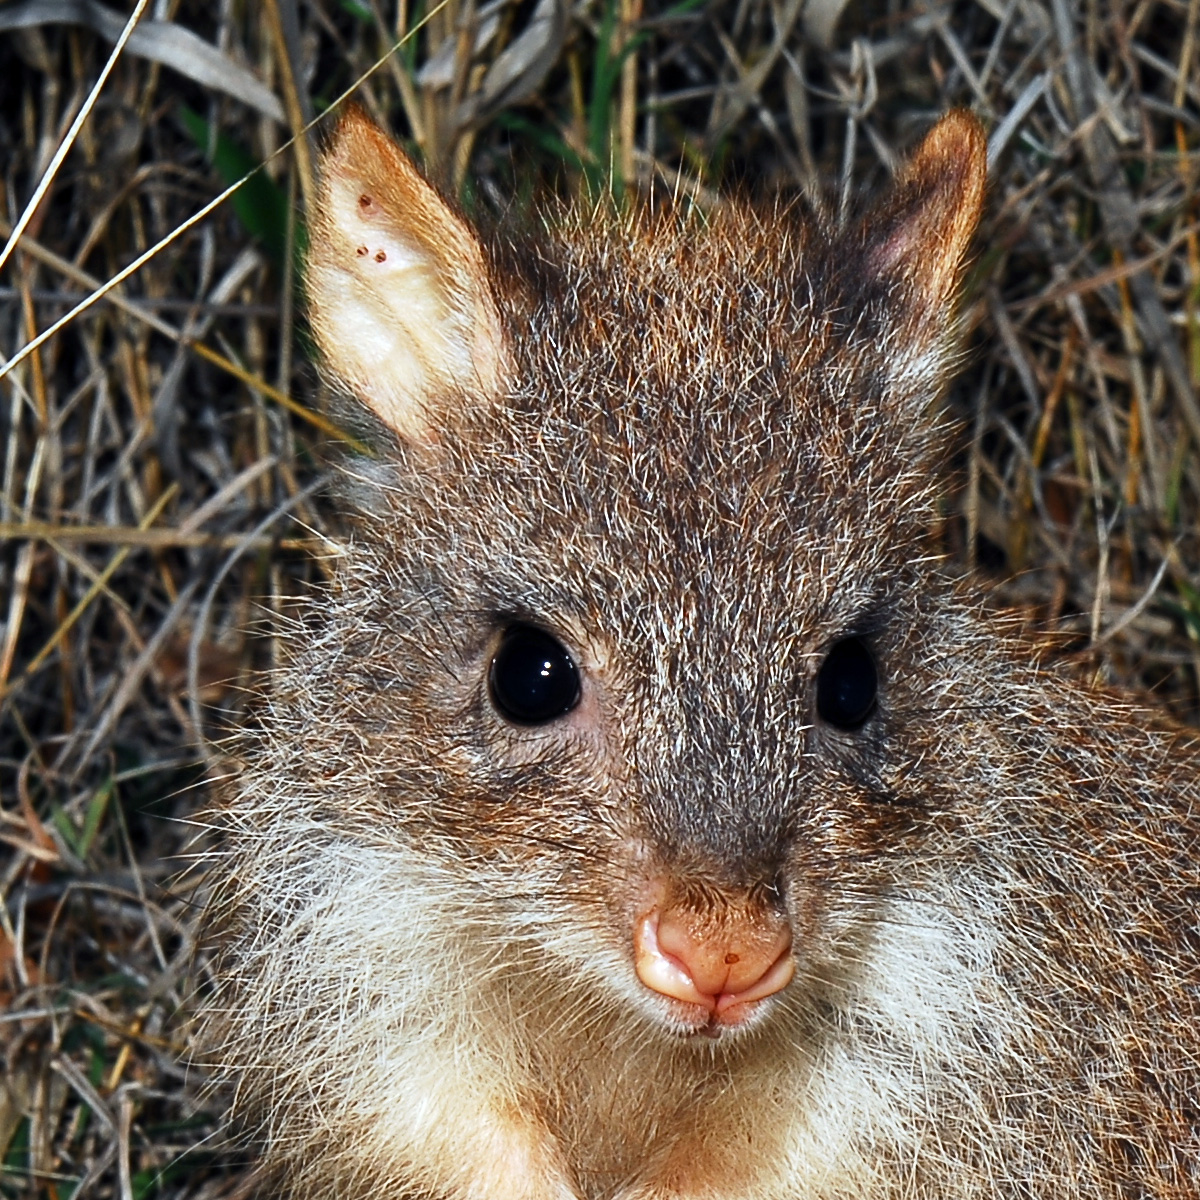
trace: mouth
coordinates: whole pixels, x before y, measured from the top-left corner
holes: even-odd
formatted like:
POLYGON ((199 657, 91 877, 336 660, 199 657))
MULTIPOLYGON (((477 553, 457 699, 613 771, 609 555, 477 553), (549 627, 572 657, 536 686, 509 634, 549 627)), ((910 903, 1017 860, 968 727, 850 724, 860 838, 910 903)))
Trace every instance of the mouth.
POLYGON ((693 1043, 726 1041, 739 1038, 761 1025, 774 1005, 769 999, 733 1004, 720 1013, 701 1005, 666 999, 655 1005, 657 1019, 676 1040, 693 1043))

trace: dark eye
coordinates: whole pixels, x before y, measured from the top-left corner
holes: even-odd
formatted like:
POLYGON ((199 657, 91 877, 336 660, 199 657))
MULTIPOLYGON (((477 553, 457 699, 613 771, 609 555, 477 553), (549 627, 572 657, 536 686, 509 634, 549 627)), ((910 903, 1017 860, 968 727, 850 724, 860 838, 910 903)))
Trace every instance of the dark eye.
POLYGON ((497 710, 510 722, 520 725, 539 725, 560 717, 576 706, 580 696, 580 681, 577 669, 566 649, 552 635, 531 626, 517 624, 506 631, 492 661, 489 676, 490 693, 497 710))
POLYGON ((877 691, 877 672, 873 658, 862 640, 853 637, 834 643, 819 671, 817 681, 817 708, 819 716, 830 725, 845 731, 852 731, 861 727, 875 710, 877 691))

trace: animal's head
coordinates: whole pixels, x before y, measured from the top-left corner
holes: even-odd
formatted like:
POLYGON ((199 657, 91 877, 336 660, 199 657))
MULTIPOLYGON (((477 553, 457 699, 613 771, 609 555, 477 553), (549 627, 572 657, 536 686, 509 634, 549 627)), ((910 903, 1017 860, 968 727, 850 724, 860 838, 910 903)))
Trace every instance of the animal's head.
POLYGON ((395 437, 387 465, 370 467, 367 548, 352 567, 316 745, 344 784, 337 797, 348 823, 382 846, 404 844, 461 879, 463 907, 500 914, 540 953, 564 956, 663 1028, 720 1033, 754 1025, 793 979, 833 978, 869 896, 906 856, 917 862, 939 804, 905 791, 931 735, 918 729, 935 703, 937 640, 922 630, 923 532, 933 511, 939 452, 934 407, 955 349, 955 290, 982 203, 986 151, 974 118, 954 112, 935 126, 876 209, 844 231, 830 232, 788 209, 573 217, 532 240, 482 239, 380 130, 351 110, 325 153, 308 273, 313 325, 327 368, 395 437))

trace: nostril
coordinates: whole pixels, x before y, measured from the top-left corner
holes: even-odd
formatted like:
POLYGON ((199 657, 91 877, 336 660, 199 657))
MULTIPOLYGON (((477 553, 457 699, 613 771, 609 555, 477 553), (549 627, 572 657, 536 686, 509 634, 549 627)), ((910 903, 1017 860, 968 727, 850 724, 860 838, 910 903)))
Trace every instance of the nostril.
POLYGON ((689 966, 685 961, 663 947, 660 940, 660 913, 654 911, 640 919, 635 926, 634 943, 636 973, 643 984, 651 990, 675 999, 705 1006, 711 1011, 715 1008, 715 997, 702 991, 696 984, 689 966))
POLYGON ((757 979, 740 991, 727 991, 717 998, 716 1008, 717 1014, 722 1014, 735 1005, 746 1004, 762 999, 783 990, 793 978, 795 971, 795 962, 789 941, 788 945, 757 979))

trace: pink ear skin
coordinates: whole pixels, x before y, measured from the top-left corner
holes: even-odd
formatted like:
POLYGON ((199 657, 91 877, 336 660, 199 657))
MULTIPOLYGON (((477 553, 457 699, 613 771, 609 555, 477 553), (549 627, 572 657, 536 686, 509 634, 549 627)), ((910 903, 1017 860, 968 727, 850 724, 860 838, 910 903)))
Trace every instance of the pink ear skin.
POLYGON ((471 228, 423 177, 406 154, 357 107, 349 107, 321 159, 321 182, 312 218, 307 280, 312 326, 327 367, 397 435, 408 441, 434 441, 448 406, 489 401, 505 387, 509 357, 484 251, 471 228))
POLYGON ((915 322, 938 313, 952 302, 964 259, 982 212, 986 178, 986 139, 981 125, 971 113, 953 109, 933 128, 898 175, 890 195, 863 225, 866 245, 865 272, 883 282, 893 280, 903 284, 910 316, 915 322))

